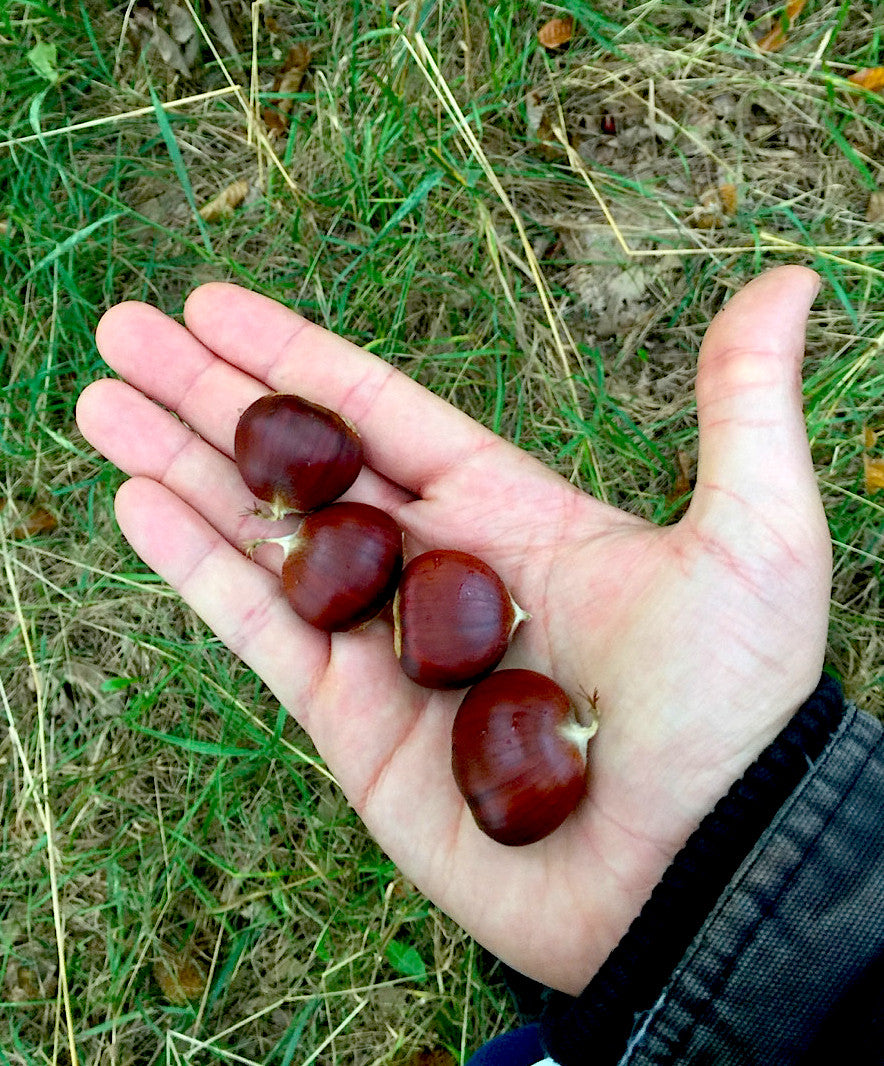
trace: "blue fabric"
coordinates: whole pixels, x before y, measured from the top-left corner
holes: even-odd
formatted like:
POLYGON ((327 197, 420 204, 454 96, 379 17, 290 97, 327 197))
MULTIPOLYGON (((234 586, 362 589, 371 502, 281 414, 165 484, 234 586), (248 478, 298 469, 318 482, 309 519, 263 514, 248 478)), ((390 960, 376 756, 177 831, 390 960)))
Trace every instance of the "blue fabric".
POLYGON ((464 1066, 532 1066, 547 1056, 540 1042, 540 1027, 536 1023, 503 1033, 480 1047, 464 1066))

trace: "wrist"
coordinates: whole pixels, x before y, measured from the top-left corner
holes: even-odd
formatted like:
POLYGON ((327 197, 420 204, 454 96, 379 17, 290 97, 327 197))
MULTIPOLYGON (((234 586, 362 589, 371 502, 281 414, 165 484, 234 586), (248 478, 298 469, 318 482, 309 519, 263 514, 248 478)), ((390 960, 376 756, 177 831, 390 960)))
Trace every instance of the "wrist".
POLYGON ((636 1016, 651 1006, 718 898, 775 815, 828 743, 843 714, 843 699, 838 684, 824 675, 814 692, 785 727, 710 812, 671 863, 639 915, 583 992, 577 998, 553 997, 544 1022, 544 1041, 558 1062, 572 1061, 574 1048, 593 1046, 601 1063, 623 1046, 636 1016))

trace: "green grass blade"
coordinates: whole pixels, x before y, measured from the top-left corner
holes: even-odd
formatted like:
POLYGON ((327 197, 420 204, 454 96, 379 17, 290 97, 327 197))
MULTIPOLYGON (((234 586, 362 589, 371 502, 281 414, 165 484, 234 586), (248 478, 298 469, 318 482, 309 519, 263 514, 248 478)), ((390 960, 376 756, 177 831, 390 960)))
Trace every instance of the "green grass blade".
POLYGON ((614 37, 623 32, 624 27, 596 10, 593 6, 584 0, 562 0, 562 6, 574 16, 579 28, 585 30, 594 41, 603 49, 620 58, 626 58, 624 54, 617 46, 614 41, 614 37))
POLYGON ((824 117, 824 122, 833 142, 855 169, 865 187, 869 190, 876 190, 878 183, 875 176, 835 123, 831 121, 828 117, 824 117))
POLYGON ((280 1066, 290 1066, 300 1043, 305 1028, 321 1004, 321 1000, 318 996, 309 1001, 296 1016, 291 1023, 290 1030, 280 1043, 278 1048, 281 1053, 280 1066))
POLYGON ((373 244, 379 243, 393 230, 399 227, 403 220, 414 211, 417 206, 423 202, 432 190, 440 183, 444 176, 444 171, 438 167, 426 175, 405 199, 390 218, 383 226, 377 235, 373 244))
POLYGON ((206 250, 210 255, 214 254, 208 230, 199 210, 187 170, 167 114, 153 87, 150 86, 150 95, 159 129, 165 143, 177 177, 182 188, 202 237, 206 250))
POLYGON ((71 234, 65 239, 59 243, 48 253, 35 264, 22 280, 27 281, 44 268, 52 264, 61 256, 87 239, 97 230, 121 217, 123 212, 110 212, 110 213, 71 234))
POLYGON ((158 731, 136 723, 131 727, 143 734, 193 753, 210 756, 214 758, 231 757, 240 757, 253 758, 260 754, 255 750, 203 741, 190 737, 184 737, 158 731))

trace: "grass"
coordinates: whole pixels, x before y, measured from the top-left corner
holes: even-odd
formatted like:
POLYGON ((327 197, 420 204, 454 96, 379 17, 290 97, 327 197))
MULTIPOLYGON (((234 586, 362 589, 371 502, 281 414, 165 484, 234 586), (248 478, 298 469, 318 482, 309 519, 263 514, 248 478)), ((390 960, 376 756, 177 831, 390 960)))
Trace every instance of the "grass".
POLYGON ((376 352, 600 497, 658 522, 671 519, 678 457, 697 458, 691 385, 696 349, 708 320, 726 296, 771 262, 807 262, 825 277, 810 325, 804 392, 813 453, 836 547, 829 660, 861 705, 882 713, 881 542, 884 499, 863 486, 864 430, 882 429, 884 265, 880 223, 866 221, 868 195, 881 184, 884 99, 848 88, 849 73, 879 63, 884 5, 810 1, 781 51, 762 55, 751 43, 772 25, 763 5, 603 2, 466 4, 440 0, 405 5, 278 2, 261 8, 255 39, 246 3, 222 4, 237 51, 230 55, 207 17, 187 78, 124 26, 125 5, 0 1, 0 339, 3 392, 3 568, 0 766, 0 1063, 74 1062, 399 1063, 419 1046, 447 1047, 456 1058, 513 1020, 493 964, 399 875, 354 819, 308 743, 251 676, 129 551, 112 522, 112 496, 121 476, 86 447, 72 422, 76 393, 103 371, 91 337, 100 311, 124 297, 147 299, 174 315, 199 281, 230 278, 281 300, 376 352), (291 41, 306 41, 314 52, 310 74, 293 98, 288 135, 270 146, 245 111, 253 70, 264 97, 291 41), (203 223, 196 209, 236 178, 250 181, 250 196, 228 221, 203 223), (536 27, 569 9, 580 32, 560 56, 537 47, 536 27), (712 228, 697 226, 704 191, 734 183, 739 205, 712 228), (528 124, 526 94, 536 91, 550 116, 543 142, 528 124), (40 508, 53 526, 21 538, 15 528, 40 508), (617 122, 616 140, 598 130, 603 113, 617 122))

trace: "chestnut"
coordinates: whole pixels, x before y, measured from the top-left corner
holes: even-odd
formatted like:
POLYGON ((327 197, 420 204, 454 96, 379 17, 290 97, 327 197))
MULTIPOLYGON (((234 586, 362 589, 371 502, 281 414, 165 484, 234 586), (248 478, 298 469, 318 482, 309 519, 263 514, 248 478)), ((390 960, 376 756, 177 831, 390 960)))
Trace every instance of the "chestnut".
POLYGON ((462 551, 438 549, 426 552, 410 560, 403 571, 393 604, 395 652, 406 675, 422 686, 443 689, 466 687, 492 671, 500 662, 519 623, 529 617, 514 601, 498 574, 481 559, 462 551))
POLYGON ((256 497, 270 504, 268 517, 276 519, 290 513, 306 513, 328 504, 344 493, 355 481, 363 465, 362 443, 354 427, 335 412, 291 394, 268 394, 253 402, 239 418, 235 433, 234 448, 235 461, 247 486, 256 497))
POLYGON ((587 742, 597 729, 597 720, 586 726, 578 721, 576 710, 566 691, 546 675, 524 669, 507 669, 495 672, 468 690, 456 714, 452 731, 452 769, 456 783, 480 829, 495 841, 510 846, 528 845, 545 837, 559 827, 579 804, 586 787, 587 742))
POLYGON ((401 529, 392 517, 377 507, 360 502, 337 502, 305 516, 294 533, 288 536, 252 542, 246 547, 250 551, 260 543, 280 543, 286 553, 282 568, 282 586, 289 603, 299 616, 314 627, 329 632, 352 630, 374 618, 393 597, 402 568, 403 538, 401 529))

